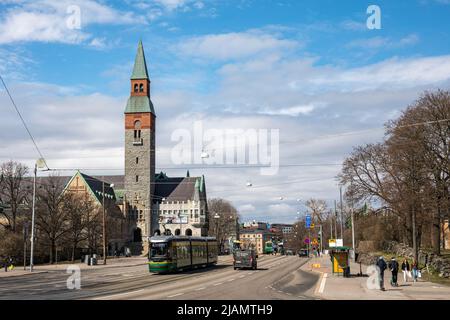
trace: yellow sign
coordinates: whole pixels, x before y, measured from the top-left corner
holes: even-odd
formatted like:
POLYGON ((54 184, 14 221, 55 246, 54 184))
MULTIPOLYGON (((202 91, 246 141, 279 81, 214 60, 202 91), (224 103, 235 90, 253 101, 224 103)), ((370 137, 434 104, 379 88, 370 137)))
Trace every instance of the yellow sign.
POLYGON ((313 229, 314 229, 314 224, 311 224, 310 228, 313 229))
POLYGON ((328 240, 329 246, 330 247, 336 247, 336 239, 330 239, 328 240))

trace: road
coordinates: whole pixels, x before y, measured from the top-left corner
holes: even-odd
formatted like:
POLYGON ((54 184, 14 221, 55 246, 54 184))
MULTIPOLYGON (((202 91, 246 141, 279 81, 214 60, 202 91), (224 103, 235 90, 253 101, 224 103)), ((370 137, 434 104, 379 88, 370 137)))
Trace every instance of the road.
POLYGON ((295 256, 263 256, 258 259, 258 270, 234 270, 232 266, 232 256, 221 257, 217 266, 208 268, 167 275, 149 274, 144 258, 131 258, 140 259, 137 264, 129 266, 104 268, 97 266, 81 272, 81 290, 67 290, 66 282, 69 275, 62 270, 36 274, 0 278, 0 299, 52 299, 56 300, 79 299, 114 300, 134 299, 141 300, 172 299, 192 300, 197 299, 237 300, 248 299, 314 299, 313 294, 319 276, 299 269, 308 259, 295 256))

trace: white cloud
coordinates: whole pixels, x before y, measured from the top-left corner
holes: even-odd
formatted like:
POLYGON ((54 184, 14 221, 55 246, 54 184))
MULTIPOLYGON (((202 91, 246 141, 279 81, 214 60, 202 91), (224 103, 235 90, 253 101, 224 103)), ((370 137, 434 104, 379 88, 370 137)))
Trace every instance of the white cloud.
POLYGON ((251 204, 245 204, 243 205, 242 205, 237 208, 239 213, 244 214, 251 213, 255 211, 255 206, 251 204))
POLYGON ((295 117, 301 115, 307 115, 311 113, 316 107, 312 104, 307 104, 309 105, 302 105, 291 107, 286 108, 274 109, 263 110, 258 113, 262 114, 273 115, 290 116, 295 117))
POLYGON ((418 35, 414 34, 410 34, 398 40, 395 40, 388 37, 382 37, 380 36, 368 38, 354 40, 346 45, 350 48, 361 48, 369 50, 378 49, 382 49, 384 50, 389 49, 400 48, 413 45, 418 43, 420 39, 418 35))
POLYGON ((5 9, 0 16, 0 44, 24 41, 57 42, 77 44, 83 42, 92 37, 90 33, 86 30, 87 26, 93 24, 122 24, 145 23, 145 19, 130 12, 122 12, 92 0, 81 0, 76 2, 76 6, 80 8, 81 29, 68 27, 68 21, 74 14, 73 10, 68 12, 68 8, 74 5, 73 1, 67 0, 60 1, 52 0, 38 0, 36 1, 24 1, 15 6, 5 9))
POLYGON ((250 30, 245 32, 236 32, 220 34, 213 34, 189 38, 176 47, 176 50, 185 55, 195 57, 216 60, 238 59, 242 58, 251 57, 261 53, 274 52, 285 50, 290 50, 298 47, 299 43, 293 40, 280 39, 275 35, 259 30, 250 30))

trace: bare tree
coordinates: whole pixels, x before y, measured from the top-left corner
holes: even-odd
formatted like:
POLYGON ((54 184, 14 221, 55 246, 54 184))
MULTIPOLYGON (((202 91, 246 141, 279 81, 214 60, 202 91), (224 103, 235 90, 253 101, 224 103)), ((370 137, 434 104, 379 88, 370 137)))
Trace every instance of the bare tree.
POLYGON ((237 236, 239 231, 238 229, 239 223, 240 218, 235 207, 231 203, 226 200, 218 198, 208 200, 209 218, 209 227, 208 234, 212 236, 216 236, 219 242, 220 248, 223 248, 225 242, 232 236, 237 236))
POLYGON ((10 229, 14 232, 16 232, 16 228, 17 216, 19 212, 20 206, 24 204, 29 192, 23 183, 24 178, 28 171, 28 169, 25 165, 12 161, 4 163, 0 166, 0 200, 8 206, 9 210, 0 211, 0 215, 7 221, 3 224, 0 218, 0 225, 10 229))
POLYGON ((50 263, 54 263, 54 256, 57 246, 69 230, 69 226, 67 217, 67 213, 64 209, 64 204, 68 194, 62 192, 64 186, 62 180, 57 176, 50 176, 44 184, 40 184, 37 195, 36 210, 36 223, 40 235, 42 235, 44 243, 49 247, 50 263))

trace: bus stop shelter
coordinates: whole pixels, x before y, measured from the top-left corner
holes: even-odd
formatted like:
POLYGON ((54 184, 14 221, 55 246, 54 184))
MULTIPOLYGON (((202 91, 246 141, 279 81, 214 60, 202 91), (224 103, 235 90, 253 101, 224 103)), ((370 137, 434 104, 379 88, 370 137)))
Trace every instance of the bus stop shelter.
POLYGON ((349 277, 350 275, 350 271, 349 254, 350 248, 348 247, 335 247, 331 249, 330 254, 332 265, 332 274, 342 275, 345 277, 349 277))

